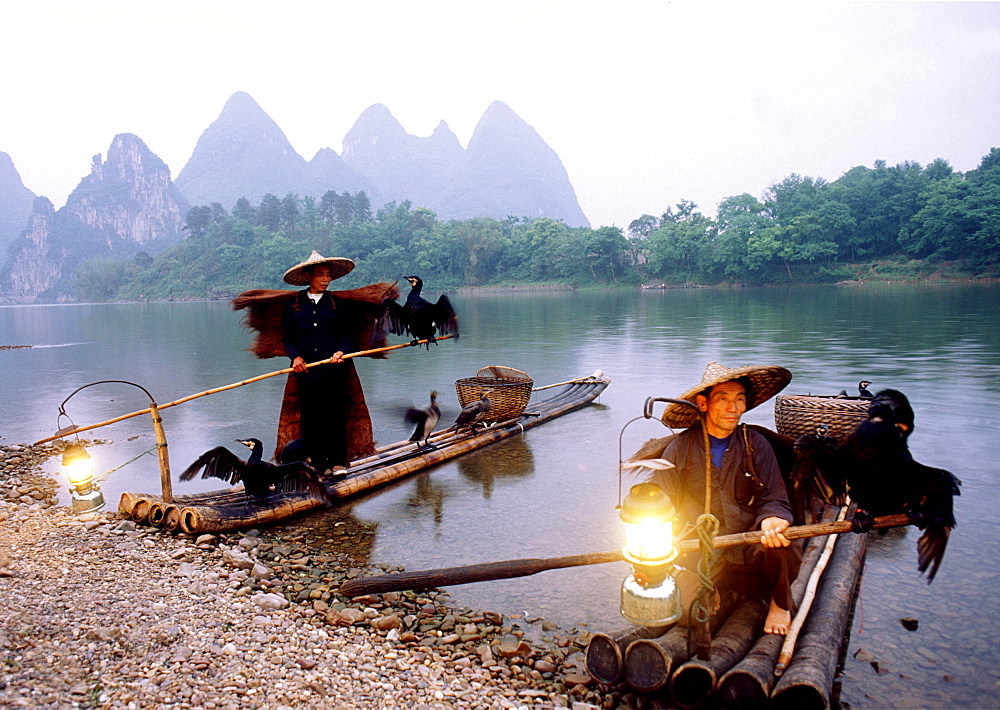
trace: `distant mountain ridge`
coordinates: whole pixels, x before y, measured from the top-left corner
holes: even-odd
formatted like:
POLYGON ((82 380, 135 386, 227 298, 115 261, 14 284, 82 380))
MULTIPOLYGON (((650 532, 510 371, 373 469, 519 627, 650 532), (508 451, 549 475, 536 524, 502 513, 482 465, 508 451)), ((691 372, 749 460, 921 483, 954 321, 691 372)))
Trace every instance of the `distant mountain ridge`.
POLYGON ((296 152, 282 130, 246 92, 237 92, 230 97, 219 116, 200 136, 191 157, 177 176, 175 183, 192 205, 207 205, 217 201, 229 210, 240 197, 246 197, 255 205, 267 193, 282 197, 289 193, 319 197, 330 189, 345 191, 372 190, 372 185, 345 165, 341 157, 330 149, 320 150, 310 163, 296 152))
POLYGON ((233 93, 217 119, 202 133, 187 163, 172 182, 169 167, 134 134, 115 135, 105 161, 95 155, 90 176, 84 177, 60 210, 25 187, 9 155, 0 152, 0 302, 72 301, 72 279, 81 263, 97 257, 129 258, 141 251, 154 255, 183 240, 187 208, 217 202, 230 210, 241 196, 256 204, 266 194, 321 198, 326 192, 365 192, 374 210, 389 202, 410 201, 414 206, 430 208, 443 220, 483 217, 552 217, 572 227, 589 226, 561 161, 539 134, 502 102, 494 102, 483 115, 466 150, 443 119, 429 137, 408 135, 386 106, 377 103, 364 111, 344 138, 342 157, 329 147, 319 150, 308 162, 296 152, 281 129, 247 92, 233 93))
POLYGON ((9 246, 24 229, 32 212, 32 206, 36 196, 31 190, 24 186, 11 158, 6 152, 0 152, 0 265, 4 261, 9 246))
POLYGON ((391 201, 409 200, 414 206, 431 208, 444 220, 482 217, 505 218, 510 215, 562 219, 569 226, 591 226, 580 207, 563 163, 536 131, 499 100, 486 110, 466 150, 443 120, 427 138, 409 135, 383 104, 375 104, 364 111, 343 139, 343 155, 324 147, 309 162, 296 153, 282 130, 246 92, 232 94, 217 119, 205 131, 175 182, 193 206, 218 202, 228 209, 242 196, 255 203, 268 193, 281 197, 289 193, 319 198, 328 191, 366 192, 374 208, 391 201))

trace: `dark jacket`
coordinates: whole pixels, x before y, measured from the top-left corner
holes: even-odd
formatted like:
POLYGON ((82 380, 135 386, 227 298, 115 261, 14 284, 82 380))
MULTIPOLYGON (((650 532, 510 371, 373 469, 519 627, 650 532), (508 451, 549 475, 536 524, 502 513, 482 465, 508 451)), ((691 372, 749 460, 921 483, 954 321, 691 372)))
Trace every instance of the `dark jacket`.
MULTIPOLYGON (((753 470, 763 485, 758 488, 749 472, 748 456, 743 436, 745 425, 741 425, 730 438, 729 445, 723 456, 721 470, 712 465, 712 513, 720 522, 719 535, 738 533, 758 529, 762 520, 768 517, 779 517, 792 522, 793 517, 784 483, 772 448, 764 436, 748 428, 753 457, 753 470)), ((663 450, 661 457, 675 464, 673 469, 655 471, 650 480, 659 485, 670 497, 680 519, 680 526, 694 525, 705 509, 705 455, 702 429, 699 423, 673 437, 663 450)), ((725 549, 725 558, 736 564, 744 564, 745 545, 725 549)))
MULTIPOLYGON (((346 353, 353 351, 358 319, 351 303, 335 297, 325 291, 315 305, 307 294, 307 289, 297 293, 284 308, 282 342, 286 353, 291 360, 301 357, 308 363, 328 358, 338 351, 346 353)), ((322 377, 329 374, 333 366, 317 366, 302 374, 308 377, 322 377)))

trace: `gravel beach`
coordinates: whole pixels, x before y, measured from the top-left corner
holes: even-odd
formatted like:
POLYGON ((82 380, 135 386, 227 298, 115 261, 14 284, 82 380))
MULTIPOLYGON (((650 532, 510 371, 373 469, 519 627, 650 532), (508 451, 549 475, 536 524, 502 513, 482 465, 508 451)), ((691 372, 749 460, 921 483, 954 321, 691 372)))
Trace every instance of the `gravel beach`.
POLYGON ((601 692, 586 673, 583 653, 589 637, 585 629, 562 630, 542 619, 508 617, 487 611, 453 608, 446 592, 399 592, 350 599, 337 594, 342 580, 390 570, 368 568, 363 554, 365 530, 334 521, 318 531, 327 543, 317 555, 305 534, 280 527, 218 535, 175 535, 123 519, 113 510, 76 515, 56 501, 56 483, 39 465, 59 450, 53 446, 0 445, 0 708, 570 708, 577 710, 620 707, 623 697, 601 692))

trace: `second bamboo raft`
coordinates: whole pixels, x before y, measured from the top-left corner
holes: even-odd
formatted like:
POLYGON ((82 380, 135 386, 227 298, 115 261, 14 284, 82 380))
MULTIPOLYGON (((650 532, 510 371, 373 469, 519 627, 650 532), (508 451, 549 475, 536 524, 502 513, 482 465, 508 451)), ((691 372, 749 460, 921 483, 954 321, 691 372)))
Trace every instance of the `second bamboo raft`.
MULTIPOLYGON (((349 498, 520 433, 528 429, 578 409, 595 400, 610 383, 610 379, 599 372, 567 383, 550 396, 530 403, 522 415, 473 431, 449 429, 434 434, 430 439, 433 449, 422 449, 417 442, 403 441, 379 448, 374 455, 353 461, 347 470, 347 475, 337 478, 324 476, 324 484, 334 498, 349 498)), ((174 496, 167 504, 160 496, 127 492, 121 494, 118 513, 142 524, 160 526, 170 531, 188 533, 214 533, 271 524, 324 505, 321 501, 303 494, 272 495, 265 504, 248 503, 242 485, 227 490, 191 495, 174 496)))

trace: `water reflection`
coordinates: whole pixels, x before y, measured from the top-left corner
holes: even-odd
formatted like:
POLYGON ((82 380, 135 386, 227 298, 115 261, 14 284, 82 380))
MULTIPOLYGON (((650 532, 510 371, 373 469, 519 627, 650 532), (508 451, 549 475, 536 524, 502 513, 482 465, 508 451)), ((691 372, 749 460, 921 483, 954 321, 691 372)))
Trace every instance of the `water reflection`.
POLYGON ((412 514, 419 516, 429 511, 435 524, 440 526, 443 516, 443 504, 447 493, 443 487, 435 485, 429 474, 423 473, 416 476, 415 484, 411 489, 411 493, 405 502, 412 514))
POLYGON ((519 478, 531 475, 534 471, 534 459, 531 448, 524 437, 515 436, 497 443, 488 449, 474 452, 458 459, 458 471, 468 480, 478 483, 482 488, 482 495, 485 500, 491 498, 497 478, 519 478))

